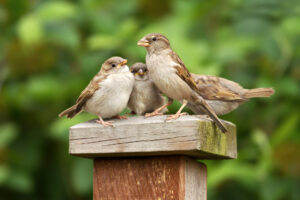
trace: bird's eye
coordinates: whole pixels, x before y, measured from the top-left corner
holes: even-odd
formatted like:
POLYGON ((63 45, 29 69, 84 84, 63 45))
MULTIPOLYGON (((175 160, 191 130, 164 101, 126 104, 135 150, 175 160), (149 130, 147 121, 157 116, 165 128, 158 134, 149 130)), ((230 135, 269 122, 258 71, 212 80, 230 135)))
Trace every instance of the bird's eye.
POLYGON ((116 64, 115 64, 110 65, 114 68, 115 66, 116 68, 116 64))
POLYGON ((157 39, 158 38, 154 37, 153 36, 152 41, 156 41, 157 39))

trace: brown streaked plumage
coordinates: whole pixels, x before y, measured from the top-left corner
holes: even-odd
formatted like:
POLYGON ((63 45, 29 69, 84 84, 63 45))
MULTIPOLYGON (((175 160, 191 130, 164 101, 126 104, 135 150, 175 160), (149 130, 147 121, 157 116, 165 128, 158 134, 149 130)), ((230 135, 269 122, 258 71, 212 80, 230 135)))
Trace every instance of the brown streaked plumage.
MULTIPOLYGON (((192 77, 195 81, 203 97, 210 106, 215 112, 218 115, 223 115, 228 113, 234 110, 240 105, 251 98, 260 97, 268 97, 274 94, 274 90, 271 88, 264 88, 246 89, 241 86, 237 83, 220 77, 206 75, 202 75, 192 74, 192 77)), ((192 103, 188 103, 187 107, 189 107, 194 113, 199 114, 204 114, 203 110, 197 108, 197 106, 192 103)))
MULTIPOLYGON (((156 33, 152 33, 143 37, 137 44, 145 47, 147 51, 146 62, 151 77, 156 86, 170 99, 169 103, 163 106, 169 105, 172 101, 174 99, 181 101, 182 105, 175 115, 172 115, 167 118, 167 120, 172 119, 176 119, 182 115, 181 110, 190 102, 196 105, 205 111, 213 120, 222 131, 222 132, 226 132, 227 130, 214 112, 202 97, 201 90, 198 89, 197 85, 191 76, 190 72, 188 71, 183 62, 175 52, 171 49, 169 40, 164 36, 160 34, 156 33)), ((157 114, 156 110, 153 115, 157 114)))
POLYGON ((76 104, 59 114, 59 117, 67 116, 68 118, 72 118, 83 110, 96 115, 99 117, 98 123, 102 124, 104 126, 112 126, 112 122, 107 122, 103 121, 103 118, 109 118, 114 117, 123 118, 119 114, 127 105, 132 89, 134 80, 133 76, 130 72, 128 67, 126 64, 128 61, 120 57, 112 57, 103 63, 101 70, 97 74, 90 82, 86 88, 82 91, 79 97, 76 102, 76 104))
MULTIPOLYGON (((156 109, 164 105, 165 101, 159 90, 155 85, 149 75, 148 70, 146 64, 142 63, 135 63, 130 69, 130 70, 133 74, 135 78, 135 80, 133 88, 128 104, 128 108, 136 114, 139 115, 143 115, 147 113, 153 112, 156 109)), ((167 109, 163 109, 161 113, 162 114, 167 111, 167 109)))

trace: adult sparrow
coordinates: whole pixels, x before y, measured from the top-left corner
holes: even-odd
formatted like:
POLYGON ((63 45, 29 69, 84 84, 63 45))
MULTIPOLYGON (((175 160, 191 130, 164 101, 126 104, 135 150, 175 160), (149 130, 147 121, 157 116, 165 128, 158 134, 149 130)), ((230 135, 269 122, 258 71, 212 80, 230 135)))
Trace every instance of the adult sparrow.
MULTIPOLYGON (((240 105, 251 98, 260 97, 268 97, 274 94, 274 90, 271 88, 264 88, 246 89, 241 86, 237 83, 226 79, 214 76, 192 74, 192 77, 195 81, 198 87, 201 92, 202 96, 214 111, 218 115, 223 115, 228 113, 234 110, 240 105)), ((191 109, 194 113, 199 114, 204 114, 205 112, 195 104, 188 102, 187 107, 191 109)))
POLYGON ((81 93, 79 97, 76 102, 76 104, 59 114, 59 118, 66 115, 70 119, 83 110, 90 113, 97 115, 99 119, 96 121, 104 126, 111 126, 113 125, 111 121, 104 121, 103 119, 107 118, 116 117, 120 119, 125 118, 119 115, 119 114, 127 105, 133 86, 134 82, 134 78, 127 65, 126 66, 127 60, 120 57, 111 57, 103 63, 101 69, 93 78, 85 89, 81 93))
POLYGON ((151 77, 153 81, 160 91, 161 91, 169 98, 169 102, 163 106, 154 111, 152 115, 155 115, 163 109, 172 103, 173 99, 181 101, 182 105, 175 115, 172 115, 167 118, 167 120, 176 119, 185 113, 181 113, 182 109, 190 102, 196 105, 201 109, 205 110, 205 113, 209 115, 220 129, 222 132, 226 132, 226 129, 217 116, 211 108, 202 97, 201 90, 199 90, 197 85, 193 78, 181 59, 179 57, 171 48, 169 40, 164 36, 160 34, 156 33, 152 33, 145 36, 139 41, 138 40, 138 45, 146 48, 147 52, 146 59, 146 63, 151 77))
MULTIPOLYGON (((133 74, 135 79, 133 88, 128 104, 128 108, 138 115, 144 115, 145 113, 149 113, 160 107, 165 104, 165 100, 158 89, 153 82, 150 76, 149 75, 148 70, 146 64, 142 63, 135 63, 130 69, 130 70, 133 74)), ((164 109, 161 113, 162 114, 168 110, 164 109)))

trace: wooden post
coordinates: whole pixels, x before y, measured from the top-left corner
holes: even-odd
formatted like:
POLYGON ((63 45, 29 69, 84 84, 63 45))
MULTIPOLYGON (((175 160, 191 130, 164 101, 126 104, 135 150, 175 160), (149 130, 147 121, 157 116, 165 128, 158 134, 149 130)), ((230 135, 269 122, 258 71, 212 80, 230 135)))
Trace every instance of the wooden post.
POLYGON ((207 170, 205 165, 197 161, 197 159, 233 159, 237 157, 236 133, 235 125, 229 122, 224 122, 229 132, 224 135, 209 119, 199 116, 185 116, 173 121, 164 121, 166 116, 159 116, 146 119, 143 117, 132 117, 127 120, 115 120, 114 127, 104 127, 92 121, 87 122, 76 125, 70 128, 70 134, 69 138, 70 142, 69 151, 71 155, 94 158, 94 189, 93 187, 94 200, 177 200, 204 200, 207 196, 206 182, 207 170))

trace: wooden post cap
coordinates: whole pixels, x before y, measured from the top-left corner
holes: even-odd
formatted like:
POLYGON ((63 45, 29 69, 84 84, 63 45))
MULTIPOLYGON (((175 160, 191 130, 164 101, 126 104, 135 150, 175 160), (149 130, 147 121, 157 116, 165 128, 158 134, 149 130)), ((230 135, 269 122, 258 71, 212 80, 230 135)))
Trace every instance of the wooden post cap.
POLYGON ((131 117, 126 120, 114 120, 114 127, 104 127, 93 120, 75 125, 70 128, 69 143, 69 153, 76 156, 89 157, 111 157, 134 156, 173 155, 185 155, 195 157, 201 159, 232 159, 237 158, 236 128, 234 124, 223 120, 223 122, 228 130, 225 134, 220 131, 211 120, 203 116, 190 115, 181 117, 176 120, 166 121, 165 123, 166 116, 159 116, 148 118, 142 116, 136 117, 131 117))

